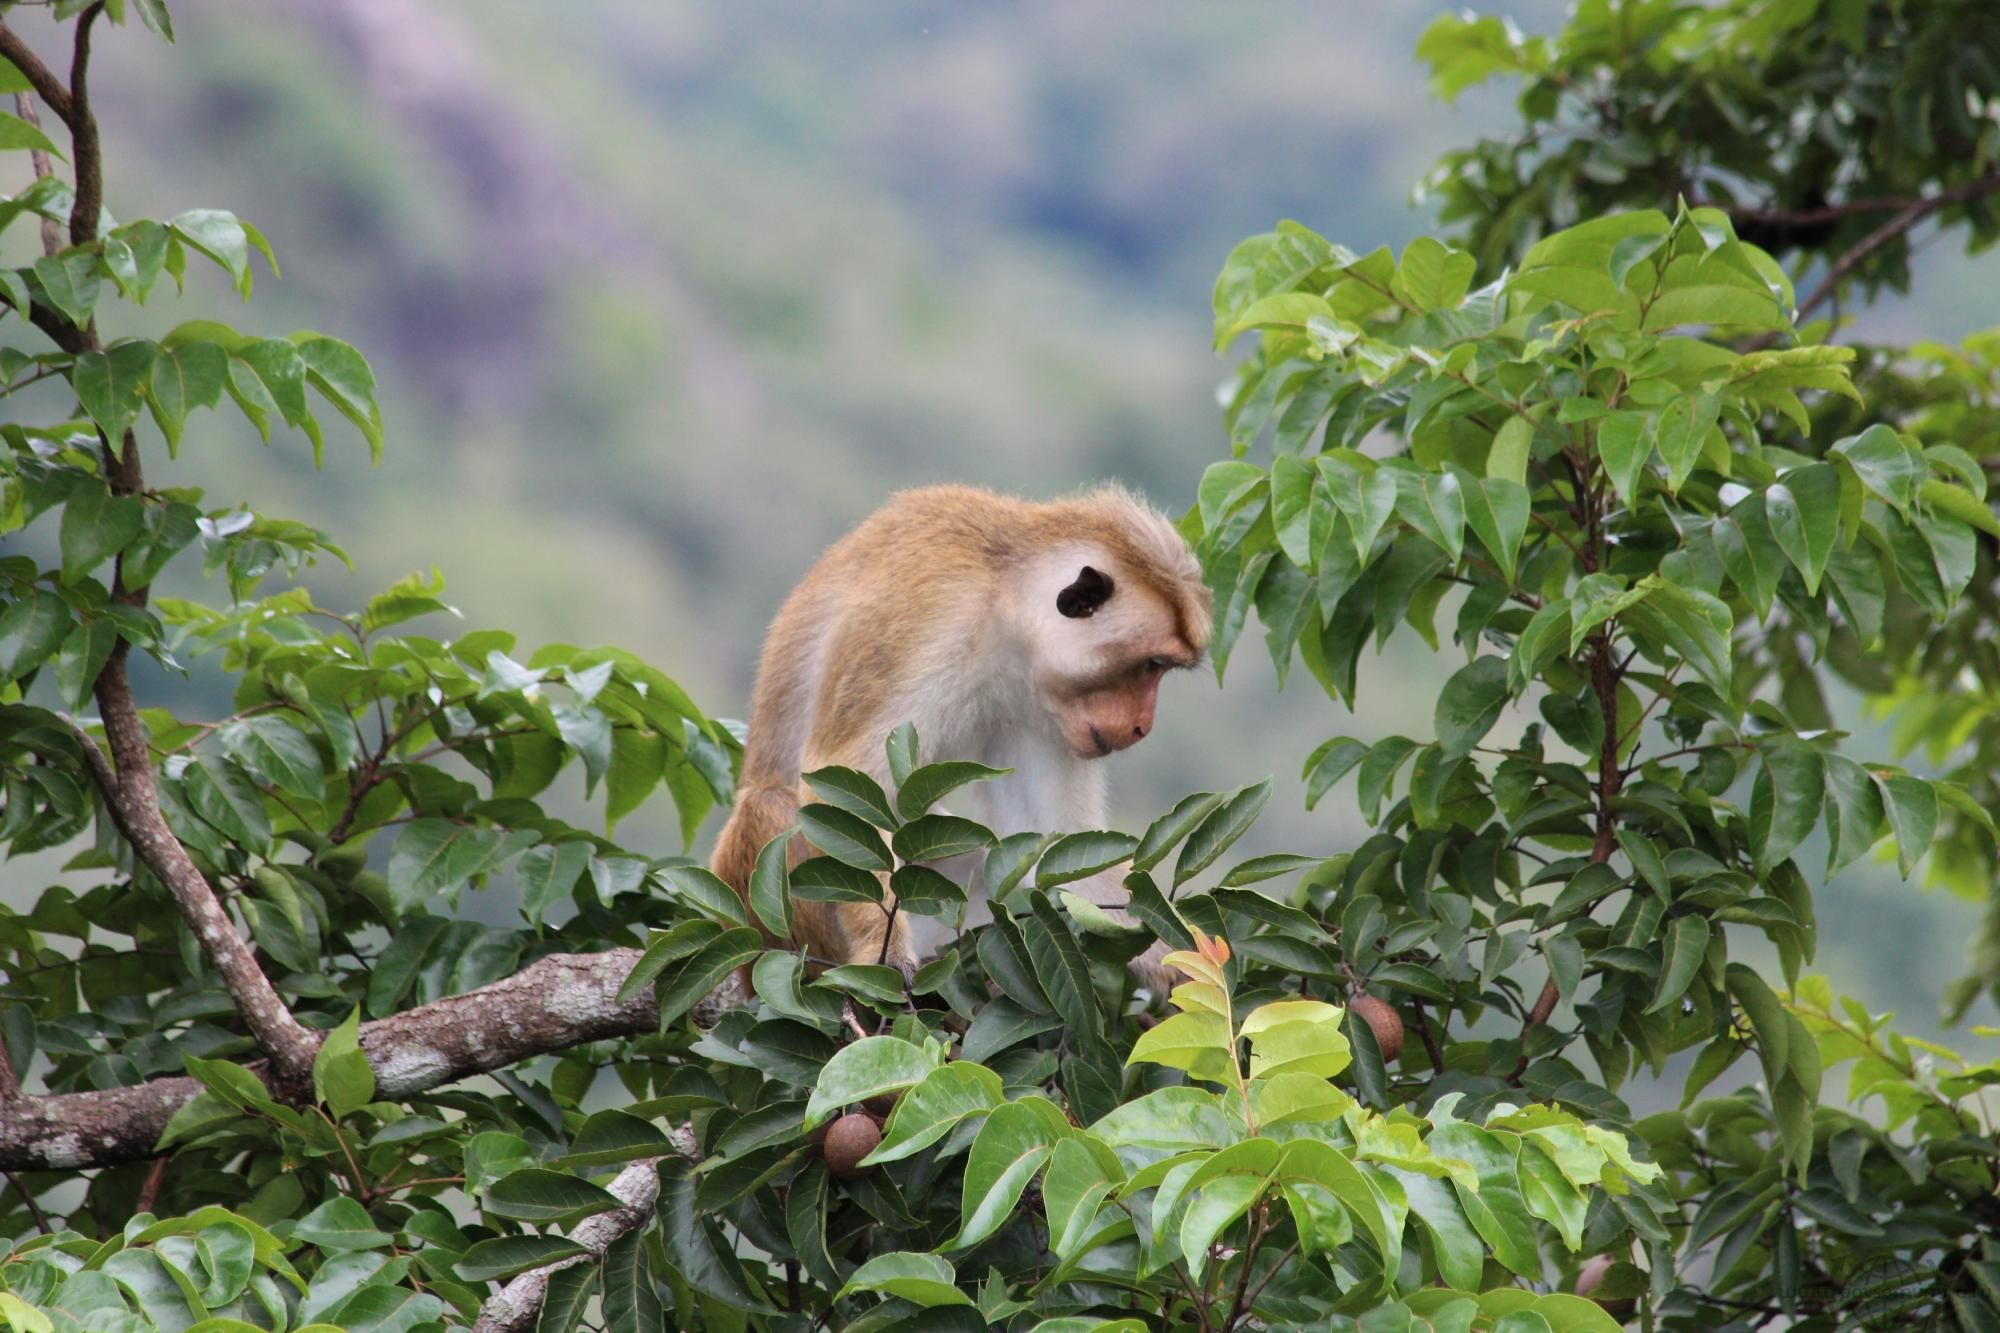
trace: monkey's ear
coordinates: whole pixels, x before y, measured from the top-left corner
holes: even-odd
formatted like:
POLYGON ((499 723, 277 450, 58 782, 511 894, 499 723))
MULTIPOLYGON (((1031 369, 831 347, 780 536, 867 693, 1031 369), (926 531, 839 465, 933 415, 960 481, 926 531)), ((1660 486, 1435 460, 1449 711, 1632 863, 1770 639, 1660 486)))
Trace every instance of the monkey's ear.
POLYGON ((1109 576, 1089 566, 1084 566, 1074 581, 1057 593, 1056 604, 1059 613, 1066 618, 1089 618, 1111 597, 1116 586, 1109 576))

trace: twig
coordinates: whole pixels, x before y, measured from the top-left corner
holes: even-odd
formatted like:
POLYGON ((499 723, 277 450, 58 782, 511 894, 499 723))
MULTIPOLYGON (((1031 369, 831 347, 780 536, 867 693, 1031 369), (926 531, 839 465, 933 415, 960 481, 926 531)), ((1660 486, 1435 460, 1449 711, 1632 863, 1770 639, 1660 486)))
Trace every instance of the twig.
POLYGON ((1256 1301, 1265 1287, 1298 1251, 1300 1247, 1300 1240, 1295 1239, 1278 1257, 1271 1268, 1246 1295, 1242 1301, 1243 1307, 1246 1312, 1254 1310, 1256 1301))
POLYGON ((155 1207, 170 1159, 167 1155, 155 1159, 149 1168, 136 1197, 133 1210, 135 1214, 150 1212, 155 1207))
MULTIPOLYGON (((54 219, 43 215, 39 220, 41 240, 45 256, 54 257, 63 249, 61 231, 54 219)), ((15 103, 18 117, 31 127, 39 129, 41 125, 32 94, 25 92, 16 92, 15 103)), ((53 166, 45 149, 31 148, 30 159, 33 174, 39 180, 53 175, 53 166)), ((54 368, 35 378, 61 372, 54 368)), ((10 386, 10 391, 31 383, 32 379, 20 385, 10 386)))
POLYGON ((22 1183, 13 1171, 0 1171, 0 1177, 20 1195, 38 1231, 44 1235, 52 1234, 52 1228, 46 1216, 34 1196, 22 1183))
POLYGON ((1426 1009, 1421 999, 1412 999, 1412 1007, 1420 1036, 1427 1053, 1431 1059, 1434 1071, 1440 1074, 1444 1071, 1444 1063, 1439 1045, 1432 1029, 1426 1009))

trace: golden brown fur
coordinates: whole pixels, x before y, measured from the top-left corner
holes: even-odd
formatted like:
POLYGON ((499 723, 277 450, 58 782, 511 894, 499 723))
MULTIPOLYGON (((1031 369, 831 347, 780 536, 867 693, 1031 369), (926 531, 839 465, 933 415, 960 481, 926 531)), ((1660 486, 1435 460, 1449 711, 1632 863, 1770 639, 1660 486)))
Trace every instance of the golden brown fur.
MULTIPOLYGON (((1054 502, 1030 502, 970 487, 942 486, 902 492, 826 551, 786 601, 769 630, 758 672, 739 792, 711 862, 716 874, 742 893, 761 847, 796 823, 804 770, 837 763, 885 777, 884 739, 899 723, 916 722, 926 759, 965 758, 997 762, 1023 748, 1064 779, 1089 756, 1126 747, 1150 731, 1158 677, 1164 667, 1193 665, 1211 630, 1209 597, 1187 546, 1162 517, 1122 490, 1108 488, 1054 502), (1103 568, 1117 587, 1095 618, 1059 618, 1049 591, 1086 564, 1103 568)), ((813 956, 832 961, 914 963, 889 913, 871 904, 795 903, 795 941, 813 956)), ((1059 815, 1093 821, 1102 814, 1056 802, 1059 815)), ((1098 777, 1077 787, 1079 807, 1091 804, 1091 794, 1098 777)), ((797 838, 790 852, 794 864, 810 851, 797 838)))

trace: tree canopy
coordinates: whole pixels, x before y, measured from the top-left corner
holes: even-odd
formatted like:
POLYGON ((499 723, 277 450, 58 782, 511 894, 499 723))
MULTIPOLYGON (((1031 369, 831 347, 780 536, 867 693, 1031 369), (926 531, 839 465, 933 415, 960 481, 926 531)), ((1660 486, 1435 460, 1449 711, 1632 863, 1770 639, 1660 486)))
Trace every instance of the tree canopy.
MULTIPOLYGON (((216 265, 245 300, 274 249, 252 224, 214 208, 120 222, 105 211, 91 43, 173 32, 162 0, 57 0, 68 50, 56 60, 0 22, 0 76, 22 114, 0 118, 0 148, 30 157, 35 183, 0 204, 0 230, 39 230, 38 256, 0 273, 10 418, 0 429, 0 842, 60 867, 27 911, 0 913, 0 1316, 10 1330, 851 1328, 1541 1330, 2000 1325, 1991 1062, 1902 1036, 1815 971, 1814 888, 1865 856, 1994 901, 1996 516, 1988 499, 2000 335, 1908 349, 1851 343, 1843 307, 1908 282, 1918 229, 1991 243, 2000 35, 1971 2, 1585 0, 1559 33, 1527 38, 1498 18, 1441 18, 1418 47, 1444 97, 1494 76, 1521 81, 1521 126, 1448 155, 1428 181, 1447 234, 1361 254, 1290 220, 1235 247, 1215 283, 1213 341, 1230 358, 1223 450, 1182 521, 1216 596, 1219 673, 1254 617, 1277 670, 1354 709, 1361 654, 1404 632, 1455 662, 1426 735, 1300 746, 1310 804, 1351 800, 1370 832, 1333 853, 1231 856, 1272 786, 1190 795, 1142 830, 996 834, 937 805, 993 771, 897 731, 883 783, 849 768, 808 773, 807 861, 770 846, 743 900, 688 856, 646 857, 618 841, 619 823, 664 788, 686 845, 732 789, 741 735, 635 656, 457 624, 436 574, 410 577, 352 609, 319 606, 295 575, 344 552, 329 533, 164 480, 218 412, 323 449, 397 447, 361 351, 317 331, 263 339, 203 316, 139 337, 127 306, 174 300, 190 263, 216 265), (796 900, 875 902, 958 921, 967 893, 933 863, 975 851, 997 911, 909 981, 885 966, 813 967, 784 945, 796 900), (227 715, 192 718, 134 689, 140 659, 228 683, 227 715), (1160 939, 1183 978, 1162 1015, 1135 1003, 1124 963, 1160 939), (1110 917, 1064 887, 1120 867, 1136 923, 1110 917), (1891 755, 1850 753, 1856 708, 1890 720, 1891 755)), ((2000 980, 2000 906, 1951 1005, 2000 980)))

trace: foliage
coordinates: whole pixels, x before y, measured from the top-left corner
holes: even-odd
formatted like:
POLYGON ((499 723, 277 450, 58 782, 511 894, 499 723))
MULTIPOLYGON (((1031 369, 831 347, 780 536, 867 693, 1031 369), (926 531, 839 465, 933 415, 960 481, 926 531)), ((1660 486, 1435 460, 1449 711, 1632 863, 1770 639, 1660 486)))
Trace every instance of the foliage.
MULTIPOLYGON (((1814 975, 1813 881, 1872 852, 1970 877, 1992 857, 1976 756, 1945 746, 1945 778, 1847 756, 1818 669, 1870 677, 1912 743, 1943 725, 1977 749, 1989 713, 1940 694, 1978 640, 1969 606, 1990 595, 1984 438, 1991 346, 1924 352, 1943 372, 1921 387, 1795 323, 1791 279, 1722 208, 1596 208, 1578 226, 1545 217, 1567 168, 1553 169, 1474 249, 1518 255, 1507 269, 1431 237, 1362 257, 1289 222, 1236 248, 1214 290, 1218 348, 1255 333, 1226 410, 1233 457, 1208 469, 1186 523, 1216 592, 1220 669, 1255 611, 1274 662, 1355 707, 1358 656, 1407 625, 1435 652, 1464 652, 1426 738, 1328 739, 1304 764, 1312 803, 1351 775, 1371 834, 1347 852, 1227 861, 1271 787, 1191 795, 1141 832, 996 833, 936 807, 997 771, 892 735, 881 773, 820 769, 799 823, 818 854, 789 867, 783 838, 761 857, 746 900, 684 856, 647 857, 614 837, 663 788, 685 841, 732 785, 737 736, 647 664, 613 648, 521 650, 504 631, 417 632, 450 616, 438 576, 414 576, 346 615, 264 582, 340 551, 324 533, 145 480, 140 453, 201 447, 204 406, 321 437, 326 406, 383 445, 367 363, 323 334, 256 340, 201 319, 158 339, 99 338, 98 321, 204 255, 247 297, 258 231, 222 212, 99 226, 95 123, 3 26, 10 67, 70 128, 75 190, 47 176, 0 210, 0 224, 67 224, 70 243, 0 278, 19 339, 0 372, 48 424, 6 424, 0 513, 22 552, 0 563, 0 834, 14 855, 63 849, 62 881, 0 924, 0 1152, 9 1166, 0 1308, 11 1330, 317 1328, 1124 1328, 1609 1329, 1631 1312, 1654 1328, 1932 1318, 2000 1323, 1988 1087, 2000 1069, 1899 1037, 1814 975), (909 981, 887 966, 816 967, 785 946, 795 900, 869 902, 946 919, 956 942, 909 981), (132 702, 131 649, 228 687, 229 715, 203 722, 132 702), (1159 938, 1183 976, 1162 1019, 1134 1000, 1126 964, 1159 938), (1635 1118, 1621 1092, 1685 1067, 1681 1109, 1635 1118), (198 550, 218 603, 150 594, 198 550), (1133 919, 1104 912, 1073 886, 1121 874, 1133 919), (1825 1071, 1852 1064, 1846 1108, 1821 1102, 1825 1071), (967 925, 966 857, 995 919, 967 925)), ((1630 93, 1767 58, 1754 7, 1587 6, 1553 44, 1448 19, 1425 42, 1445 84, 1521 70, 1565 100, 1617 14, 1661 42, 1630 93)), ((128 6, 58 5, 79 36, 128 6)), ((169 33, 157 2, 128 7, 169 33)))
MULTIPOLYGON (((1559 34, 1525 39, 1494 17, 1438 19, 1419 45, 1444 96, 1493 76, 1521 79, 1522 128, 1445 155, 1428 182, 1445 220, 1463 225, 1466 243, 1488 268, 1515 261, 1549 230, 1620 208, 1673 207, 1680 196, 1726 208, 1738 233, 1821 277, 1800 300, 1801 316, 1831 309, 1835 322, 1806 325, 1810 340, 1831 341, 1850 285, 1866 294, 1907 289, 1922 224, 1963 230, 1968 250, 1985 250, 2000 232, 2000 125, 1980 110, 2000 96, 1999 38, 1981 5, 1963 0, 1765 5, 1743 0, 1697 7, 1635 2, 1582 4, 1559 34)), ((1941 626, 1917 607, 1888 601, 1881 636, 1864 651, 1837 630, 1825 646, 1789 633, 1771 634, 1757 651, 1788 684, 1787 707, 1806 725, 1831 725, 1828 686, 1865 693, 1875 715, 1892 721, 1896 747, 1966 787, 1973 801, 1941 808, 1929 876, 1958 894, 1989 902, 1988 924, 1973 948, 1973 971, 1947 994, 1946 1015, 1957 1018, 1980 990, 2000 983, 2000 867, 1980 815, 2000 802, 1993 776, 2000 737, 1981 702, 2000 680, 1983 634, 1996 608, 1993 545, 1977 542, 1966 587, 1941 626)), ((1906 347, 1855 345, 1850 366, 1859 397, 1824 396, 1812 403, 1813 439, 1828 443, 1880 424, 1963 450, 1962 468, 1990 474, 1996 447, 1993 333, 1950 347, 1930 340, 1906 347)))

